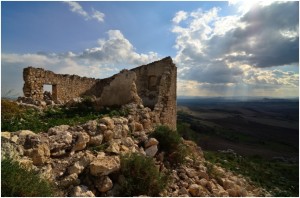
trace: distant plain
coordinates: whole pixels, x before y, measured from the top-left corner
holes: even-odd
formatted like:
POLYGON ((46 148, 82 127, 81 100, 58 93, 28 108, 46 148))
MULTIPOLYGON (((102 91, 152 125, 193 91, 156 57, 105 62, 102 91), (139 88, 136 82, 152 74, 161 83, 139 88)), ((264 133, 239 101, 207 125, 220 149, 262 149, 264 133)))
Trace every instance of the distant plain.
POLYGON ((283 158, 289 160, 297 161, 299 153, 299 105, 298 100, 278 99, 259 99, 247 101, 219 99, 205 99, 178 99, 178 122, 188 123, 191 129, 197 133, 197 140, 200 146, 205 150, 215 151, 222 150, 231 149, 239 154, 249 156, 258 156, 269 159, 283 158))

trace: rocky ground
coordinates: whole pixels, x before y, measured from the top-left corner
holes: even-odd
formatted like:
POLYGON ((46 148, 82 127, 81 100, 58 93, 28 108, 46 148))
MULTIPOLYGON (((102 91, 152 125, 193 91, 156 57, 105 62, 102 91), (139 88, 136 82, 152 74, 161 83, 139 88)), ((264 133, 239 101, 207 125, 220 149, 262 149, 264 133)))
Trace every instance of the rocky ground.
MULTIPOLYGON (((149 135, 153 130, 153 121, 149 109, 142 106, 132 104, 127 106, 130 112, 127 117, 103 117, 96 120, 91 120, 84 124, 75 126, 62 125, 51 128, 46 132, 37 134, 27 130, 23 130, 15 132, 1 132, 1 151, 2 158, 9 157, 13 158, 28 169, 33 169, 38 171, 42 177, 53 182, 58 188, 57 196, 116 196, 118 192, 119 182, 121 175, 119 174, 120 166, 120 156, 127 153, 138 153, 155 159, 157 167, 160 171, 166 171, 163 161, 163 153, 158 153, 159 142, 154 138, 150 138, 149 135)), ((169 171, 171 172, 171 181, 165 190, 159 196, 268 196, 271 195, 265 190, 255 186, 246 178, 240 175, 236 175, 214 164, 209 163, 204 159, 202 151, 194 142, 183 140, 184 144, 189 148, 190 152, 186 159, 186 163, 169 171)))

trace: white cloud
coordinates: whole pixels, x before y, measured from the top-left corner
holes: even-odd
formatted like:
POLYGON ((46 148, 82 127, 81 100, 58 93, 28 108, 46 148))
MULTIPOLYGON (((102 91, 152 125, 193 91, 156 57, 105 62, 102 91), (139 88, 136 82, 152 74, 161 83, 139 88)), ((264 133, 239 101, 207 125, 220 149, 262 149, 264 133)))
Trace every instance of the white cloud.
POLYGON ((93 13, 91 17, 96 19, 96 20, 100 22, 104 22, 104 20, 105 14, 99 11, 93 9, 93 13))
POLYGON ((99 46, 93 48, 87 49, 81 54, 80 53, 79 58, 86 59, 94 60, 95 61, 99 61, 103 63, 113 63, 117 65, 133 65, 142 64, 153 61, 158 59, 158 54, 154 52, 150 52, 147 54, 140 54, 136 52, 133 46, 124 36, 119 30, 110 30, 106 33, 108 34, 108 39, 100 39, 98 42, 99 46))
POLYGON ((178 24, 182 21, 187 19, 188 15, 187 16, 187 12, 183 11, 179 11, 174 15, 176 16, 172 19, 173 23, 178 24))
POLYGON ((87 12, 83 10, 82 6, 78 3, 77 2, 65 1, 67 2, 63 2, 69 5, 70 6, 70 10, 73 12, 78 14, 86 18, 87 20, 88 18, 88 14, 87 12))
POLYGON ((22 88, 23 84, 22 77, 22 72, 24 68, 29 66, 38 67, 53 71, 53 72, 63 74, 76 74, 82 76, 97 78, 105 78, 111 76, 124 68, 129 69, 158 60, 160 58, 156 52, 150 52, 146 54, 136 52, 134 47, 124 36, 120 30, 111 30, 107 33, 109 37, 100 39, 98 43, 100 45, 93 48, 87 49, 83 52, 79 53, 75 53, 70 51, 58 54, 56 53, 36 53, 26 54, 6 53, 2 53, 1 61, 2 79, 2 86, 6 88, 3 91, 12 89, 21 96, 22 94, 22 88))
MULTIPOLYGON (((178 67, 178 75, 180 84, 180 90, 184 88, 188 89, 190 93, 200 93, 200 95, 209 95, 252 94, 263 94, 264 89, 268 89, 268 94, 282 94, 285 89, 289 90, 289 94, 292 94, 291 90, 295 90, 299 87, 299 74, 296 72, 285 72, 280 69, 283 65, 298 64, 299 58, 299 49, 298 18, 298 2, 277 2, 273 4, 257 4, 249 5, 249 10, 232 15, 224 16, 219 16, 220 8, 214 8, 204 11, 201 8, 191 12, 185 12, 184 18, 180 18, 178 13, 174 14, 172 31, 176 36, 176 42, 174 46, 177 51, 175 61, 178 67), (271 67, 278 67, 275 73, 271 67), (187 86, 191 81, 193 86, 187 86)), ((294 91, 294 95, 298 94, 298 91, 294 91)))
POLYGON ((71 11, 80 15, 83 16, 85 20, 95 19, 99 22, 104 22, 104 20, 105 14, 99 11, 92 8, 92 14, 90 14, 84 10, 80 4, 76 2, 68 1, 67 1, 63 3, 65 3, 69 5, 71 11))

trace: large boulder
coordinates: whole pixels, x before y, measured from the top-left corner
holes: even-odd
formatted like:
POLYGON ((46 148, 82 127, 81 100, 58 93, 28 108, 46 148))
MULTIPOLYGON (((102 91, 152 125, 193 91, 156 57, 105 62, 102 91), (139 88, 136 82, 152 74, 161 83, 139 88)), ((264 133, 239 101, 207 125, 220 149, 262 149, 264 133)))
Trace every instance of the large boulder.
POLYGON ((71 147, 72 139, 72 135, 70 132, 66 131, 69 127, 68 125, 63 125, 55 127, 49 129, 48 131, 49 137, 49 143, 51 152, 53 150, 57 151, 63 149, 69 148, 71 147))
POLYGON ((107 175, 120 169, 120 158, 117 156, 102 156, 98 157, 90 163, 90 173, 95 176, 102 176, 107 175))

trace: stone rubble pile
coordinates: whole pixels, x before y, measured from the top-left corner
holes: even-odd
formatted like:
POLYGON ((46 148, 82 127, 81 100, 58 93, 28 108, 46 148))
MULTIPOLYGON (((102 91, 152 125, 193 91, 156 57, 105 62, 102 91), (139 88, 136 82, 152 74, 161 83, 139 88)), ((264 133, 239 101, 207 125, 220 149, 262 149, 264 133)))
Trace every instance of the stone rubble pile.
MULTIPOLYGON (((146 156, 155 157, 157 164, 161 170, 166 169, 163 164, 159 159, 158 147, 160 143, 154 138, 147 137, 153 130, 155 125, 159 124, 155 112, 152 112, 149 108, 134 104, 129 104, 124 106, 129 112, 128 117, 103 117, 96 120, 91 120, 81 125, 72 126, 66 125, 62 125, 50 128, 47 132, 36 134, 28 130, 23 130, 15 132, 1 132, 1 151, 2 158, 9 157, 13 158, 19 162, 24 167, 38 171, 42 177, 54 183, 60 190, 57 196, 87 197, 100 196, 116 196, 118 192, 119 182, 122 177, 119 173, 120 167, 120 155, 128 153, 139 153, 146 156)), ((210 174, 207 167, 209 163, 205 161, 201 149, 194 143, 190 141, 184 141, 187 146, 192 150, 191 156, 187 157, 187 163, 178 168, 172 170, 170 185, 159 195, 176 197, 179 196, 264 196, 269 195, 263 189, 257 188, 249 183, 245 178, 233 174, 215 165, 209 165, 213 167, 215 174, 210 174)))

